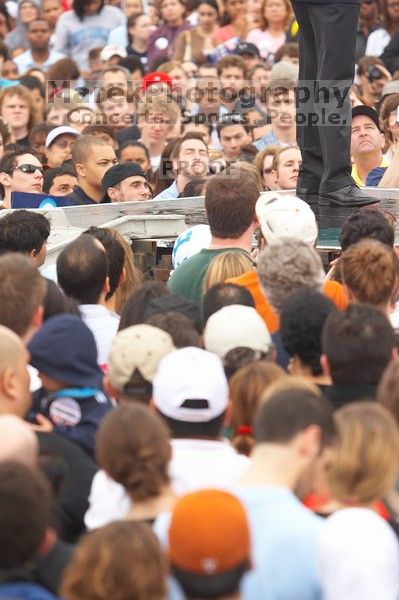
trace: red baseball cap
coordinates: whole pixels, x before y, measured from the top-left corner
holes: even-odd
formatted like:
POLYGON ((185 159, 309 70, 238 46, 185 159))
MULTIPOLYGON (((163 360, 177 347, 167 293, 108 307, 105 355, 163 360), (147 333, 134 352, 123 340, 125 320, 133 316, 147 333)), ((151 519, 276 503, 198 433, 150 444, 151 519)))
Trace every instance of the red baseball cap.
POLYGON ((149 72, 142 80, 141 87, 143 91, 147 90, 149 86, 159 83, 163 83, 167 84, 172 89, 172 80, 167 73, 159 72, 149 72))

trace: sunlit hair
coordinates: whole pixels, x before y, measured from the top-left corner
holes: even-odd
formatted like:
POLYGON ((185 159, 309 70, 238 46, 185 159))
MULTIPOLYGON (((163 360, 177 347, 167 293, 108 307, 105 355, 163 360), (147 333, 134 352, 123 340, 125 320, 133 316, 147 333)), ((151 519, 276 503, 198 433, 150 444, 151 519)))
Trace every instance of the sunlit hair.
POLYGON ((335 413, 335 419, 338 432, 338 440, 330 467, 327 473, 328 484, 333 498, 342 502, 368 504, 381 497, 392 489, 398 474, 399 462, 399 435, 397 426, 394 419, 387 409, 373 402, 364 401, 350 404, 342 408, 335 413))
POLYGON ((130 597, 139 600, 159 600, 166 597, 166 569, 158 540, 148 524, 131 521, 117 521, 95 530, 84 537, 77 546, 64 573, 60 590, 60 594, 64 600, 125 600, 130 597))
POLYGON ((339 263, 342 281, 353 294, 358 302, 370 304, 377 307, 384 307, 394 296, 398 286, 399 270, 399 262, 394 250, 381 242, 370 239, 364 239, 350 246, 341 257, 339 263))
POLYGON ((254 266, 250 257, 240 252, 230 251, 226 251, 214 257, 208 267, 204 280, 203 289, 205 294, 214 284, 226 282, 226 279, 237 277, 249 271, 254 270, 254 266))

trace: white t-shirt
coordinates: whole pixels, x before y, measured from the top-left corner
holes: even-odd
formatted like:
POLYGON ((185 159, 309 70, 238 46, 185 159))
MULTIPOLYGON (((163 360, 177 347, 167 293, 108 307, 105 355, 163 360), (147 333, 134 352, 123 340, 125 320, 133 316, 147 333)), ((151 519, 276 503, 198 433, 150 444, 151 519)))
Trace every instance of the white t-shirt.
MULTIPOLYGON (((172 459, 170 465, 170 475, 173 488, 176 494, 180 495, 199 489, 208 487, 227 488, 237 483, 248 467, 249 459, 243 455, 239 455, 227 441, 217 441, 186 439, 173 439, 171 443, 172 449, 172 459)), ((131 503, 123 487, 108 477, 104 471, 100 470, 96 474, 93 479, 89 500, 89 508, 85 516, 85 526, 90 530, 100 527, 114 520, 123 519, 129 511, 131 503)))
POLYGON ((323 592, 323 600, 399 600, 399 545, 398 540, 392 528, 385 520, 372 510, 364 508, 346 508, 337 511, 323 522, 318 543, 318 558, 320 575, 323 592))
POLYGON ((375 56, 379 57, 384 52, 385 48, 389 43, 391 39, 390 35, 383 27, 374 31, 368 36, 365 54, 367 56, 375 56))
POLYGON ((87 326, 91 329, 96 341, 98 356, 98 364, 102 367, 108 365, 108 358, 112 344, 118 329, 120 317, 115 313, 109 310, 105 306, 98 304, 84 304, 79 306, 80 311, 82 315, 82 319, 87 326))

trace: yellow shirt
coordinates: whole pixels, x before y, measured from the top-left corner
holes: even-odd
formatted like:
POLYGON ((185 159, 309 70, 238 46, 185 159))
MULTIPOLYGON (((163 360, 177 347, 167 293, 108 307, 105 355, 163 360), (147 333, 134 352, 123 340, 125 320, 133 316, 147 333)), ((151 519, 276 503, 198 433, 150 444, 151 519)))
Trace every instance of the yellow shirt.
MULTIPOLYGON (((352 167, 351 175, 355 182, 358 186, 364 186, 365 184, 361 179, 358 173, 356 164, 354 163, 352 167)), ((385 157, 383 157, 379 166, 382 167, 388 167, 389 165, 385 157)))

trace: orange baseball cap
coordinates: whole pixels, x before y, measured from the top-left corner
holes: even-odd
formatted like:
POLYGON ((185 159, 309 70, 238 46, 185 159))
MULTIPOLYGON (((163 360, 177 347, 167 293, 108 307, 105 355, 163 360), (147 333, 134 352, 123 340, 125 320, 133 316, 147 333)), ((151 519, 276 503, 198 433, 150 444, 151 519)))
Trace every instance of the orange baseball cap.
POLYGON ((234 569, 250 561, 250 535, 248 521, 244 507, 236 497, 225 491, 214 489, 207 489, 185 495, 177 501, 172 515, 169 533, 169 557, 171 565, 188 572, 206 576, 220 574, 234 569))

